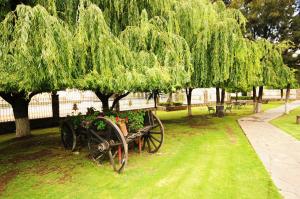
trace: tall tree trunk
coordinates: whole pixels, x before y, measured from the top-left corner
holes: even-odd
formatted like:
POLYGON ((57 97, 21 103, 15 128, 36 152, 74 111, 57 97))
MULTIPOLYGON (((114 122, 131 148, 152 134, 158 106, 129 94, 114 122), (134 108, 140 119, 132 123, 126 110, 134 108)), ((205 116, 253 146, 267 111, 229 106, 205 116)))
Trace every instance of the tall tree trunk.
POLYGON ((256 107, 256 113, 260 113, 262 110, 262 104, 263 90, 263 86, 259 86, 259 94, 256 107))
POLYGON ((224 87, 221 92, 221 105, 224 105, 225 99, 225 92, 226 94, 224 87))
POLYGON ((257 87, 253 86, 253 111, 255 114, 256 110, 256 103, 257 99, 256 92, 256 88, 257 87))
POLYGON ((291 85, 289 84, 288 83, 286 92, 285 107, 285 114, 289 114, 288 105, 288 103, 290 95, 290 89, 291 85))
POLYGON ((188 116, 191 117, 192 115, 192 109, 191 104, 192 94, 193 88, 186 88, 186 94, 187 100, 188 112, 188 116))
POLYGON ((219 105, 220 103, 220 91, 219 87, 216 87, 216 104, 219 105))
POLYGON ((95 93, 98 98, 99 98, 102 103, 102 110, 105 114, 105 112, 109 112, 110 111, 109 106, 109 98, 113 95, 111 94, 104 94, 98 91, 95 92, 95 93))
POLYGON ((281 97, 281 102, 283 100, 283 96, 284 94, 283 89, 280 89, 281 97))
POLYGON ((238 99, 238 92, 236 90, 235 94, 236 94, 235 100, 237 103, 238 99))
POLYGON ((16 137, 24 137, 29 136, 31 135, 30 130, 30 125, 28 113, 28 108, 30 100, 36 93, 31 93, 28 97, 25 92, 21 92, 19 93, 0 93, 0 96, 12 106, 14 116, 15 120, 16 130, 16 137))

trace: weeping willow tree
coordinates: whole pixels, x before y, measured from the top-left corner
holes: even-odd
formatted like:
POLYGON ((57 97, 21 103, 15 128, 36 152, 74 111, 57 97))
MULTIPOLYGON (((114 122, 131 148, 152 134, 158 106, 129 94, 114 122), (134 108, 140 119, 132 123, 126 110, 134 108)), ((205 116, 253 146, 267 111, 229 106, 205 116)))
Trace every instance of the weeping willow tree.
POLYGON ((155 17, 149 20, 147 13, 145 10, 142 12, 140 24, 136 26, 129 26, 120 34, 120 38, 123 43, 131 49, 138 61, 137 63, 138 69, 145 77, 146 85, 141 91, 153 91, 157 90, 164 91, 173 91, 184 86, 190 81, 190 77, 192 70, 190 59, 190 53, 189 46, 183 38, 169 31, 168 25, 168 21, 162 17, 155 17))
POLYGON ((36 94, 42 92, 60 89, 70 84, 73 73, 72 52, 72 47, 69 41, 71 34, 58 19, 52 16, 41 6, 32 7, 21 5, 12 12, 8 13, 6 17, 0 24, 0 96, 5 100, 12 105, 16 126, 16 136, 19 137, 30 135, 30 127, 28 117, 28 105, 32 97, 36 94))
POLYGON ((78 12, 78 18, 75 30, 74 41, 75 60, 78 66, 79 76, 76 80, 75 87, 86 90, 93 90, 102 102, 103 111, 109 111, 109 98, 114 94, 126 95, 128 92, 133 90, 137 87, 141 87, 143 83, 143 79, 135 67, 135 60, 130 50, 123 45, 118 38, 113 35, 106 23, 101 10, 96 5, 82 2, 80 5, 78 12))
POLYGON ((263 86, 275 87, 282 86, 287 86, 293 81, 294 77, 293 72, 285 65, 283 61, 282 54, 283 50, 287 48, 285 43, 274 44, 264 39, 259 39, 261 40, 256 41, 259 47, 261 55, 260 61, 261 67, 261 72, 257 79, 257 81, 253 83, 255 87, 259 86, 259 90, 258 97, 256 104, 255 112, 261 112, 261 108, 263 93, 263 86))
MULTIPOLYGON (((238 45, 234 54, 235 57, 233 66, 230 70, 230 76, 226 84, 226 88, 233 92, 245 91, 243 92, 249 91, 252 87, 256 90, 256 84, 260 79, 262 72, 262 67, 260 59, 262 58, 262 52, 257 42, 242 38, 238 45)), ((256 97, 254 94, 254 108, 256 101, 256 97)))
POLYGON ((211 5, 210 1, 202 0, 192 0, 188 1, 178 1, 175 7, 174 13, 170 18, 174 18, 173 32, 174 31, 185 39, 189 46, 191 53, 191 58, 194 71, 191 75, 191 81, 186 86, 186 90, 189 114, 191 116, 191 102, 192 92, 194 88, 209 87, 223 87, 230 76, 231 68, 234 67, 234 53, 236 50, 241 38, 243 38, 242 30, 246 21, 242 14, 238 11, 233 9, 226 9, 226 8, 223 2, 217 2, 211 5))

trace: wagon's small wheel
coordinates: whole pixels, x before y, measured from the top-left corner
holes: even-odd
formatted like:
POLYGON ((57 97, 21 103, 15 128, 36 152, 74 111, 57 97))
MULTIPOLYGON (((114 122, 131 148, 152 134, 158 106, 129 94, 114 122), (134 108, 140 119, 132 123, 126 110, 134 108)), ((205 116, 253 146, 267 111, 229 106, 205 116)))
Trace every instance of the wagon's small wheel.
POLYGON ((105 148, 107 148, 110 146, 108 145, 107 145, 106 141, 99 136, 95 131, 91 130, 89 130, 88 147, 90 155, 94 161, 101 163, 104 158, 105 158, 106 152, 105 148))
POLYGON ((114 170, 120 173, 123 171, 127 163, 128 155, 128 146, 124 137, 118 126, 110 120, 103 117, 101 117, 96 120, 102 120, 105 124, 105 129, 100 131, 95 131, 91 129, 89 134, 88 145, 89 150, 92 157, 95 161, 100 161, 107 155, 114 170))
POLYGON ((82 127, 78 127, 80 128, 77 128, 75 132, 77 140, 76 145, 77 147, 77 145, 83 147, 87 146, 88 136, 89 134, 88 129, 82 127))
POLYGON ((61 138, 63 145, 65 149, 74 151, 74 150, 76 146, 76 137, 75 132, 73 128, 73 127, 70 122, 66 121, 62 123, 60 128, 61 130, 61 138))
POLYGON ((164 137, 164 128, 161 122, 158 117, 151 112, 150 111, 151 124, 149 124, 153 127, 142 137, 143 143, 143 149, 147 148, 147 151, 150 153, 154 153, 158 151, 163 143, 164 137))

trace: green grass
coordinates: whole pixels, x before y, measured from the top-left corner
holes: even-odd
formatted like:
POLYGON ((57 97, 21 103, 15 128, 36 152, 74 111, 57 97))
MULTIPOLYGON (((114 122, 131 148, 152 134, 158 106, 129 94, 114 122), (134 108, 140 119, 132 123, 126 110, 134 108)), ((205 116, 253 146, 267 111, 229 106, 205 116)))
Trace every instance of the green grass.
POLYGON ((297 139, 300 140, 300 125, 298 124, 296 124, 296 116, 299 115, 300 115, 300 108, 296 108, 295 110, 291 111, 288 115, 284 115, 271 121, 272 124, 286 132, 297 139))
MULTIPOLYGON (((9 198, 121 198, 228 198, 263 198, 281 198, 269 175, 258 158, 236 121, 240 117, 251 113, 252 107, 248 106, 240 110, 235 110, 224 118, 216 118, 208 115, 205 107, 192 109, 195 117, 191 118, 186 117, 186 111, 168 112, 157 112, 166 129, 165 136, 165 143, 158 153, 152 155, 145 152, 141 154, 130 152, 128 165, 124 173, 120 175, 113 172, 108 162, 99 166, 88 159, 86 150, 82 149, 79 155, 64 151, 61 145, 57 128, 38 130, 33 131, 34 136, 30 138, 21 140, 13 139, 13 135, 0 136, 0 197, 9 198)), ((264 105, 265 109, 279 105, 264 105)))

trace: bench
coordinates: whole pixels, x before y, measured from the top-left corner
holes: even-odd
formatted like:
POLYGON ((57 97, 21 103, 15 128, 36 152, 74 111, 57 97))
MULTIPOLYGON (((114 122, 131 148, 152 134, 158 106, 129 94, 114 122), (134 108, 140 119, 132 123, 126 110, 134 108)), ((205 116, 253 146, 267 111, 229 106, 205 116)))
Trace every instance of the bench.
POLYGON ((211 110, 214 114, 215 112, 215 108, 212 106, 207 106, 209 114, 210 114, 211 110))

